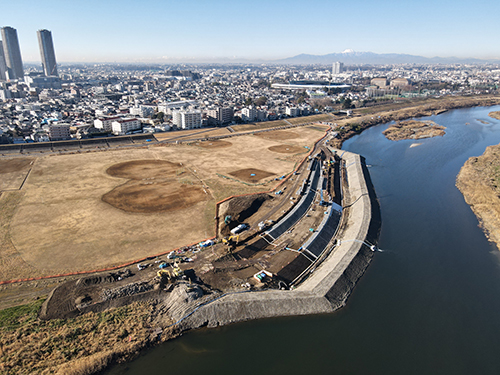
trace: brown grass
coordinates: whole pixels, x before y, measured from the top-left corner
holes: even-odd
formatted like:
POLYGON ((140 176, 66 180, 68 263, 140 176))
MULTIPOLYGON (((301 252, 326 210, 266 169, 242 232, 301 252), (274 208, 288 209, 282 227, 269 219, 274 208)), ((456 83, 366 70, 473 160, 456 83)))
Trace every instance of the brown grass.
POLYGON ((478 218, 489 239, 497 244, 500 249, 500 200, 499 196, 500 192, 500 145, 488 147, 482 156, 469 158, 461 169, 457 179, 456 185, 462 193, 466 201, 478 218))
MULTIPOLYGON (((103 369, 112 361, 133 356, 146 345, 150 334, 150 326, 149 317, 151 310, 149 303, 134 303, 125 307, 109 310, 102 313, 90 313, 73 319, 61 320, 41 321, 36 318, 36 313, 42 301, 38 301, 33 307, 21 311, 17 308, 1 311, 2 315, 12 314, 15 318, 1 321, 0 330, 0 373, 12 375, 31 374, 62 374, 87 375, 103 369)), ((162 339, 169 337, 167 332, 162 339)))
POLYGON ((489 115, 490 117, 500 120, 500 111, 495 111, 497 112, 490 112, 489 115))

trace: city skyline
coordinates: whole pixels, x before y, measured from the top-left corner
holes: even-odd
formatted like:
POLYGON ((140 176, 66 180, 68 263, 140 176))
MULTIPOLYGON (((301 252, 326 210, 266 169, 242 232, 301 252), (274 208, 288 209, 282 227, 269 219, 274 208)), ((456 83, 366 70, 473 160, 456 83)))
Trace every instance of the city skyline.
POLYGON ((48 0, 42 3, 30 0, 6 3, 2 9, 2 25, 17 28, 23 61, 33 63, 40 61, 35 33, 39 29, 52 30, 57 46, 57 61, 64 62, 201 62, 243 60, 271 60, 287 58, 300 54, 324 55, 348 49, 379 53, 399 53, 411 55, 489 59, 500 59, 500 47, 496 41, 500 28, 494 17, 500 10, 500 4, 489 1, 478 2, 472 7, 465 2, 429 1, 408 1, 403 8, 393 0, 380 3, 358 0, 349 3, 323 0, 314 0, 308 3, 296 1, 267 1, 257 0, 251 3, 220 0, 209 2, 190 0, 183 2, 161 2, 149 0, 141 2, 112 0, 102 3, 92 0, 82 3, 70 3, 59 0, 48 0), (18 12, 21 6, 26 12, 18 12))

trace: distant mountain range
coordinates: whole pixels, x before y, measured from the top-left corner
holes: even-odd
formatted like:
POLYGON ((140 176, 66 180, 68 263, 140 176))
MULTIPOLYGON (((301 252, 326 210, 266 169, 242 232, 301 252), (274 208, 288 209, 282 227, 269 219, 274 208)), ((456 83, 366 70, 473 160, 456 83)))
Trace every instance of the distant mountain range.
POLYGON ((337 61, 342 62, 346 65, 367 64, 403 64, 407 63, 422 64, 475 64, 500 63, 499 59, 484 60, 475 58, 439 57, 428 58, 421 56, 405 54, 379 54, 371 52, 356 52, 351 50, 347 50, 341 53, 335 53, 324 55, 318 55, 302 54, 289 58, 273 61, 274 63, 291 64, 331 64, 337 61))

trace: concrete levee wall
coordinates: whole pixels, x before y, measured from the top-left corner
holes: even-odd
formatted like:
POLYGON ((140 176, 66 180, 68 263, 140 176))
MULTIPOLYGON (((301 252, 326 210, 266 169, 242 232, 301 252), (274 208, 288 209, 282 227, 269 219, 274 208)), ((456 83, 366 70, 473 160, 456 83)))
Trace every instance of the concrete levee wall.
POLYGON ((368 265, 373 254, 370 249, 355 240, 362 241, 366 239, 371 219, 372 205, 363 171, 364 163, 360 155, 344 152, 342 157, 345 162, 349 196, 348 213, 348 221, 343 232, 339 234, 341 242, 311 275, 296 290, 284 291, 278 290, 229 294, 213 302, 202 306, 192 314, 178 324, 181 329, 189 329, 204 326, 213 327, 247 320, 272 317, 325 313, 332 312, 343 306, 350 293, 368 265))

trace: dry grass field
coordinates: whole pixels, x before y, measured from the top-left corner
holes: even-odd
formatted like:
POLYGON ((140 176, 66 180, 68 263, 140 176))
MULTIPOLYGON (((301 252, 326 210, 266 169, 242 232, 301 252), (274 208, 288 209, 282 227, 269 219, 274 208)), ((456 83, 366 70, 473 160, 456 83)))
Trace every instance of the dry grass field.
POLYGON ((152 146, 148 148, 115 150, 81 154, 49 154, 28 160, 3 158, 0 167, 17 175, 6 187, 19 189, 19 183, 31 167, 28 178, 20 190, 10 191, 4 187, 0 199, 1 212, 0 223, 0 280, 38 276, 104 268, 163 252, 214 236, 214 211, 216 201, 231 195, 268 190, 276 184, 274 178, 290 172, 308 151, 304 146, 311 147, 322 134, 317 129, 307 128, 268 132, 269 136, 244 135, 221 141, 194 142, 190 144, 152 146), (298 152, 284 154, 283 147, 298 152))

